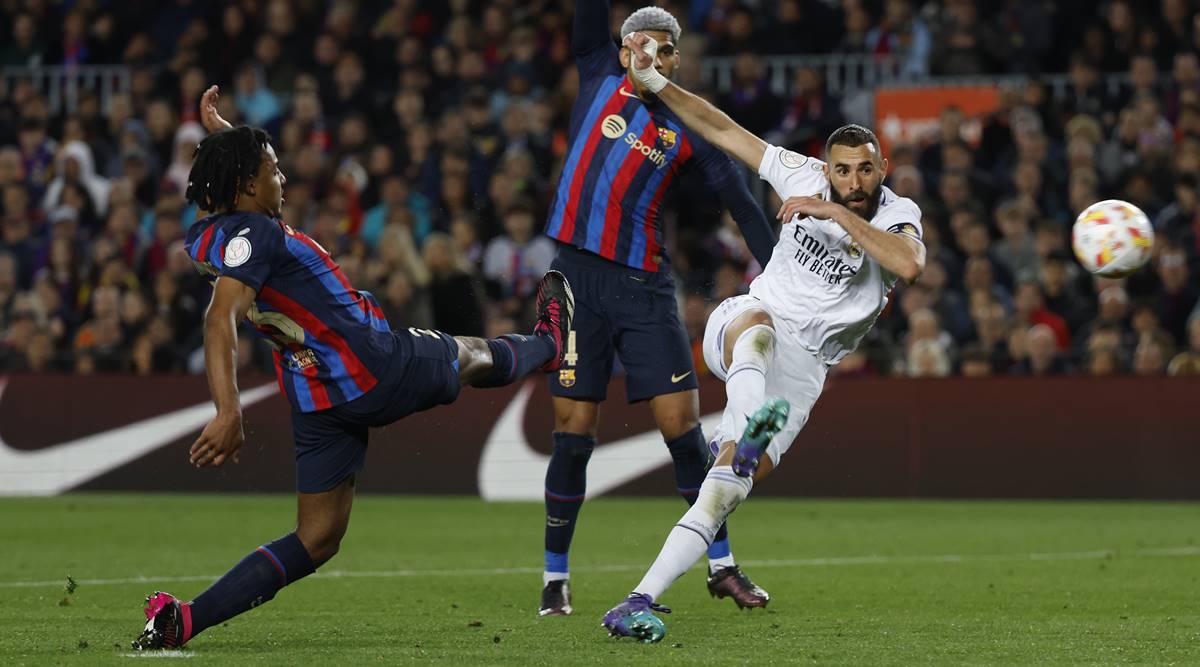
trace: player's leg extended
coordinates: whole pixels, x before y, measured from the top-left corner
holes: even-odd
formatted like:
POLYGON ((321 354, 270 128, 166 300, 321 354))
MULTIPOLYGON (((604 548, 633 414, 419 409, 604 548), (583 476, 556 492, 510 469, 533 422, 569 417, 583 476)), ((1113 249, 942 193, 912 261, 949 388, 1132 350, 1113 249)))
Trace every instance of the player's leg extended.
POLYGON ((299 493, 297 527, 294 532, 254 550, 191 602, 185 603, 166 593, 156 593, 147 600, 147 625, 141 636, 132 644, 136 650, 178 648, 201 632, 273 599, 280 589, 311 574, 336 554, 347 528, 354 494, 354 477, 350 476, 331 490, 318 493, 299 493))
MULTIPOLYGON (((649 399, 656 421, 672 456, 678 490, 689 504, 693 503, 705 477, 709 456, 707 443, 699 425, 698 384, 693 366, 691 347, 678 316, 673 286, 668 276, 645 275, 646 294, 623 300, 619 321, 621 343, 617 351, 627 372, 627 383, 630 402, 649 399)), ((726 526, 720 525, 709 547, 709 592, 720 597, 731 596, 740 607, 765 606, 770 596, 752 583, 734 562, 726 526)))
POLYGON ((481 388, 506 386, 536 370, 549 371, 558 370, 566 353, 567 333, 571 328, 576 303, 570 285, 563 274, 552 269, 545 274, 538 286, 536 308, 538 319, 532 335, 507 334, 493 339, 458 337, 458 370, 461 383, 481 388))
MULTIPOLYGON (((657 424, 672 457, 676 482, 678 491, 689 505, 694 503, 707 470, 711 456, 699 423, 699 396, 697 389, 655 396, 649 401, 657 424)), ((735 566, 726 526, 722 525, 709 550, 710 572, 735 566)))
MULTIPOLYGON (((732 443, 726 443, 713 466, 708 472, 695 502, 672 529, 654 562, 631 594, 623 601, 605 614, 601 622, 611 635, 633 637, 645 642, 658 642, 665 634, 665 625, 651 612, 670 610, 655 603, 669 586, 701 557, 712 543, 718 527, 724 524, 728 517, 747 497, 754 483, 751 478, 735 475, 730 465, 736 449, 732 443)), ((764 454, 754 480, 764 478, 774 468, 769 454, 764 454)))

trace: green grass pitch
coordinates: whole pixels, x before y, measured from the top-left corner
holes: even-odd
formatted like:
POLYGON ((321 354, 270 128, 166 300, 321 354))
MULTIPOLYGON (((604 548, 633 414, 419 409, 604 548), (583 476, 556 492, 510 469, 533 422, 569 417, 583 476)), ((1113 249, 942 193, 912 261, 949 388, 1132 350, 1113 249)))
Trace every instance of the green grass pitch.
MULTIPOLYGON (((694 664, 1199 664, 1200 660, 1200 506, 1194 503, 972 502, 752 500, 737 512, 730 527, 735 554, 750 574, 773 595, 769 609, 739 612, 730 600, 710 600, 700 570, 690 571, 666 595, 668 636, 657 646, 607 638, 598 619, 640 579, 684 505, 668 499, 601 499, 585 505, 572 556, 576 614, 565 618, 537 619, 542 531, 541 504, 487 504, 473 499, 360 496, 342 552, 317 575, 282 591, 273 602, 202 634, 181 653, 193 664, 384 664, 437 661, 453 665, 694 664)), ((0 664, 131 664, 129 641, 140 631, 142 598, 157 587, 190 598, 254 547, 289 531, 294 501, 281 496, 80 495, 49 499, 0 499, 0 664), (68 574, 79 583, 73 594, 63 590, 68 574)))

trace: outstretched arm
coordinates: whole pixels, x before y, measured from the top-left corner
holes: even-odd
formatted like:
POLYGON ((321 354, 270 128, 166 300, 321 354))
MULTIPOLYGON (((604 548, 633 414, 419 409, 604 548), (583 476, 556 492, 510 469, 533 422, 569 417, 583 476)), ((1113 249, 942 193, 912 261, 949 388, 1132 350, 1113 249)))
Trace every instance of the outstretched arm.
POLYGON ((626 37, 623 44, 632 51, 634 59, 634 74, 650 91, 655 93, 691 129, 699 133, 704 139, 757 172, 767 147, 766 142, 736 123, 726 114, 702 98, 683 89, 667 80, 653 66, 657 49, 657 42, 643 33, 632 33, 626 37))
POLYGON ((916 239, 906 235, 891 232, 875 227, 843 205, 815 197, 791 197, 785 201, 777 217, 786 221, 796 215, 832 220, 844 228, 857 243, 886 270, 911 284, 917 281, 924 269, 926 254, 925 246, 916 239))

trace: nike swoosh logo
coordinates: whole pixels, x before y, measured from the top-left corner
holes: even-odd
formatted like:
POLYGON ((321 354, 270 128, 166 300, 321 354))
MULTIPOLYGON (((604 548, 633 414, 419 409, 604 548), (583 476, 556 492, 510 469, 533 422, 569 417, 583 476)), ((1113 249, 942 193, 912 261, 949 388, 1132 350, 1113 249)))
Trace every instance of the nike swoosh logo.
POLYGON ((671 379, 671 383, 677 383, 688 377, 693 371, 689 371, 681 375, 672 374, 671 379))
MULTIPOLYGON (((477 473, 477 483, 481 497, 486 500, 543 500, 545 471, 550 457, 533 450, 525 436, 523 426, 526 409, 534 388, 528 381, 518 392, 502 413, 485 442, 477 473)), ((670 462, 671 458, 659 432, 652 430, 597 446, 590 459, 587 475, 587 498, 594 498, 623 485, 670 462)), ((705 433, 713 433, 721 421, 721 413, 712 413, 701 418, 701 426, 705 433)))
POLYGON ((637 94, 627 91, 623 88, 619 88, 618 91, 621 95, 631 98, 640 100, 641 99, 637 94))
MULTIPOLYGON (((104 474, 205 426, 217 414, 211 400, 206 402, 95 434, 31 451, 14 449, 0 438, 0 495, 53 495, 69 490, 104 474)), ((270 383, 241 392, 240 396, 242 407, 247 407, 277 392, 277 384, 270 383)), ((0 398, 6 388, 7 378, 0 378, 0 398)))

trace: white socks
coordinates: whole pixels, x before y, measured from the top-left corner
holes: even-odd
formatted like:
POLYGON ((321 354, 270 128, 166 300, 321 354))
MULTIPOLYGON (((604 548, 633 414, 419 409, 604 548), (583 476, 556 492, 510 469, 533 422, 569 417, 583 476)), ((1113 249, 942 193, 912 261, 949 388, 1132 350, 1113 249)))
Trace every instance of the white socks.
POLYGON ((727 412, 733 416, 733 438, 739 438, 746 427, 748 418, 763 405, 765 398, 766 373, 774 361, 776 337, 775 332, 770 326, 759 324, 748 328, 738 337, 733 348, 731 363, 726 375, 727 412))
POLYGON ((731 466, 719 466, 710 469, 701 487, 696 501, 671 531, 658 556, 634 592, 646 594, 656 599, 680 576, 690 568, 705 552, 719 527, 739 504, 748 496, 753 484, 752 479, 739 477, 732 472, 731 466))
POLYGON ((569 580, 569 573, 561 572, 553 572, 543 571, 543 587, 552 581, 561 580, 569 580))

